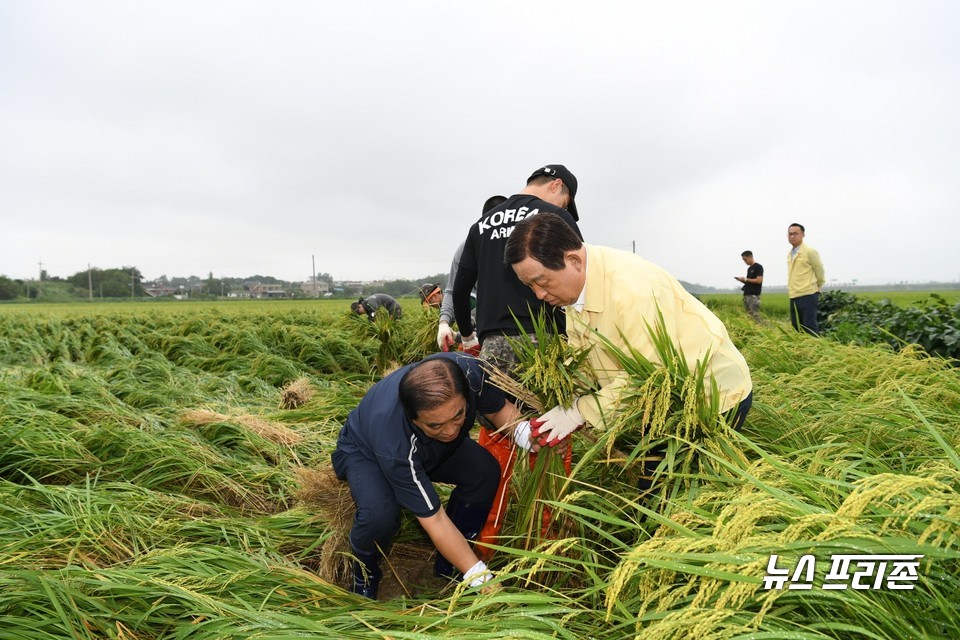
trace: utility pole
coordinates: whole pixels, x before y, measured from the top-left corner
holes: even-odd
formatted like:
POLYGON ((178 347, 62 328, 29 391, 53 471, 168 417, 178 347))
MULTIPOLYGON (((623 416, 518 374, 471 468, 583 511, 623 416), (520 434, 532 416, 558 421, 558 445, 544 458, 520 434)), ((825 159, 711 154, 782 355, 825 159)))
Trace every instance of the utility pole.
POLYGON ((635 247, 635 240, 633 240, 632 242, 631 240, 632 249, 632 253, 636 254, 635 247))
POLYGON ((313 288, 314 298, 319 297, 318 294, 316 274, 315 263, 315 256, 313 253, 311 257, 312 259, 312 272, 313 288))
POLYGON ((134 301, 135 289, 135 283, 136 285, 135 276, 135 269, 131 268, 131 301, 133 302, 134 301))
POLYGON ((38 291, 38 298, 42 297, 42 287, 43 277, 42 258, 38 263, 39 268, 38 291))
POLYGON ((92 303, 93 300, 92 285, 92 274, 90 265, 88 262, 88 289, 89 299, 92 303))

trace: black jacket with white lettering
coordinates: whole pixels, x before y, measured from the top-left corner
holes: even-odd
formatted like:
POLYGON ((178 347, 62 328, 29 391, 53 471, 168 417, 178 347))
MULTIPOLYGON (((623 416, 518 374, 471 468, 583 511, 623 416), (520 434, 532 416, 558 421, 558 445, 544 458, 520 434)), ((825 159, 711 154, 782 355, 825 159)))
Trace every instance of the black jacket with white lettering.
POLYGON ((563 313, 537 299, 530 288, 521 283, 511 267, 504 267, 503 260, 505 246, 515 224, 526 217, 543 212, 552 212, 562 217, 582 240, 582 235, 576 222, 568 211, 528 194, 515 194, 500 205, 484 213, 470 228, 462 252, 453 291, 454 309, 457 323, 463 336, 474 332, 470 316, 470 293, 476 284, 476 330, 481 343, 486 336, 493 334, 518 335, 516 316, 527 333, 532 332, 531 310, 535 315, 542 309, 552 311, 561 331, 565 328, 563 313))

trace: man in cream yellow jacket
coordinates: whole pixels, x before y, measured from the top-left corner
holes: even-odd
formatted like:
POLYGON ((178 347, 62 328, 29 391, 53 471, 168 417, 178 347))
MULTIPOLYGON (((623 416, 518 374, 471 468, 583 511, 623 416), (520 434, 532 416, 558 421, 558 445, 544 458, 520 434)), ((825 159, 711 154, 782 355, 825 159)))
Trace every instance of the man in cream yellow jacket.
POLYGON ((794 223, 788 227, 788 242, 792 245, 787 257, 788 271, 788 292, 792 325, 797 330, 804 330, 814 335, 819 335, 819 329, 817 317, 820 290, 825 282, 825 271, 818 252, 804 242, 805 228, 802 224, 794 223))
POLYGON ((566 307, 568 340, 573 347, 591 347, 587 358, 594 372, 599 390, 581 397, 569 408, 555 407, 541 417, 540 434, 551 446, 562 440, 584 423, 601 428, 616 414, 619 398, 629 377, 600 344, 599 334, 621 349, 634 348, 656 365, 660 361, 647 327, 656 325, 659 311, 663 316, 668 334, 692 367, 708 353, 707 384, 715 383, 720 393, 719 404, 722 412, 735 412, 733 427, 740 429, 752 402, 752 383, 746 361, 733 344, 723 323, 697 299, 683 289, 678 280, 658 266, 628 252, 583 243, 559 218, 548 213, 541 213, 518 223, 509 239, 504 256, 505 263, 511 265, 521 281, 532 289, 538 298, 552 305, 566 307))

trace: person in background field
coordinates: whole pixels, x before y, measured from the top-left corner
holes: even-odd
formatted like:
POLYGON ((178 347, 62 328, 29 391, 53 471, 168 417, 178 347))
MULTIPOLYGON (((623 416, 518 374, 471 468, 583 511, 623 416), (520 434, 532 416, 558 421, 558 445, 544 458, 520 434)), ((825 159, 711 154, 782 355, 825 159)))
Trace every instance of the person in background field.
POLYGON ((746 311, 753 320, 758 323, 762 323, 762 319, 759 312, 760 306, 760 298, 762 287, 764 269, 762 265, 756 262, 751 251, 748 250, 741 253, 742 260, 748 267, 746 277, 735 277, 735 279, 743 284, 743 304, 746 311))
MULTIPOLYGON (((374 385, 350 414, 340 432, 331 459, 337 477, 348 482, 357 508, 349 538, 354 556, 352 592, 375 599, 383 572, 378 565, 399 528, 401 509, 413 512, 439 552, 435 565, 435 574, 452 578, 458 569, 469 586, 481 586, 493 576, 469 543, 477 536, 490 510, 500 473, 498 462, 468 435, 478 414, 484 415, 497 429, 518 420, 519 410, 500 390, 486 380, 487 375, 477 360, 460 353, 439 353, 395 371, 374 385), (432 482, 444 482, 455 486, 444 509, 432 482)), ((520 422, 508 432, 520 448, 537 450, 538 446, 531 443, 529 422, 520 422)))
POLYGON ((819 254, 815 249, 804 243, 805 229, 803 225, 793 222, 788 228, 788 241, 792 247, 787 256, 788 278, 788 291, 791 323, 796 330, 803 330, 813 335, 819 335, 819 327, 817 318, 820 290, 825 282, 825 271, 819 254))
POLYGON ((365 297, 361 297, 357 302, 351 303, 351 310, 358 315, 366 315, 371 322, 373 322, 378 309, 382 308, 395 320, 399 320, 402 316, 402 309, 400 305, 393 297, 383 293, 378 293, 365 297))
POLYGON ((431 283, 423 283, 419 289, 419 296, 423 306, 429 308, 441 308, 443 297, 443 293, 439 284, 431 283))
MULTIPOLYGON (((454 253, 446 287, 443 293, 437 339, 438 347, 443 351, 449 351, 454 344, 461 342, 460 332, 454 332, 451 327, 455 319, 453 297, 453 289, 458 269, 458 264, 463 251, 464 244, 462 241, 454 253)), ((505 202, 507 198, 501 195, 493 195, 485 201, 482 208, 482 214, 505 202)), ((471 320, 474 325, 476 321, 475 304, 471 304, 471 320)), ((475 286, 471 293, 471 298, 475 303, 476 295, 475 286)), ((473 355, 477 355, 480 351, 475 347, 473 355)))
MULTIPOLYGON (((708 353, 705 382, 708 395, 714 383, 718 389, 720 410, 731 418, 734 429, 742 426, 752 402, 752 383, 747 363, 733 344, 723 323, 668 272, 634 254, 606 247, 584 244, 562 219, 546 212, 518 223, 507 243, 504 260, 537 297, 552 305, 566 307, 568 341, 575 348, 588 349, 587 361, 594 373, 597 391, 577 398, 569 409, 557 405, 532 423, 541 425, 533 431, 541 444, 556 445, 584 424, 604 429, 617 414, 619 401, 630 378, 600 341, 600 335, 628 354, 634 348, 655 365, 662 364, 648 328, 658 323, 658 314, 662 314, 670 338, 685 356, 691 369, 708 353)), ((647 461, 639 490, 649 490, 658 460, 647 461)))

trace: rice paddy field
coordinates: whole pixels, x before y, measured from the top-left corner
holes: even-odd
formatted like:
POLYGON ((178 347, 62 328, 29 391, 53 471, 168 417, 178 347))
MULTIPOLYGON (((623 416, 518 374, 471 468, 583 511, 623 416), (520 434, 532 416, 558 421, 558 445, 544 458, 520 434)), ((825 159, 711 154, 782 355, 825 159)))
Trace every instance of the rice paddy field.
MULTIPOLYGON (((394 364, 415 361, 434 350, 435 318, 411 303, 402 321, 369 323, 347 315, 343 301, 0 306, 0 639, 133 639, 452 638, 861 639, 960 638, 960 372, 947 361, 929 357, 919 349, 850 346, 791 332, 771 301, 766 325, 749 322, 735 298, 714 305, 752 369, 755 402, 744 428, 680 442, 698 464, 675 469, 671 493, 659 501, 639 496, 629 434, 577 433, 572 475, 551 477, 550 490, 537 498, 564 526, 534 542, 522 534, 524 500, 516 501, 492 565, 501 589, 489 595, 423 578, 409 568, 431 566, 432 548, 414 519, 405 520, 389 567, 394 586, 376 603, 347 593, 335 558, 344 525, 324 497, 341 490, 326 472, 340 424, 369 386, 394 364), (845 581, 836 576, 837 558, 849 556, 919 556, 913 580, 889 580, 893 560, 845 581)), ((518 464, 517 487, 531 476, 518 464)))

